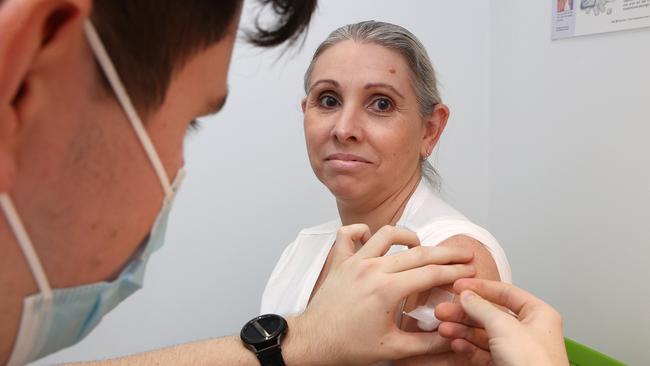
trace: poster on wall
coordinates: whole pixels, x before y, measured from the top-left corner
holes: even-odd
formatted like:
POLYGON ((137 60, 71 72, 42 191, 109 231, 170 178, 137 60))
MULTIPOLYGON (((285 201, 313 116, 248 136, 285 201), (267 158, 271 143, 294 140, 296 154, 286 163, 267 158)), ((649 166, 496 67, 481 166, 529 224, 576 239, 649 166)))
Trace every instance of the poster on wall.
POLYGON ((552 39, 558 39, 598 33, 618 31, 635 28, 650 27, 650 0, 551 0, 553 5, 552 20, 552 39))

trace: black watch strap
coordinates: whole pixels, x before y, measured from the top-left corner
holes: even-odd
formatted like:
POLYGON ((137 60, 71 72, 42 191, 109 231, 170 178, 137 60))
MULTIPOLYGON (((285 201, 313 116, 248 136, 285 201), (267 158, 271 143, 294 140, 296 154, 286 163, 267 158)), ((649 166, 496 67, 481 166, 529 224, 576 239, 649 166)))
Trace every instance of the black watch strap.
POLYGON ((277 346, 268 348, 256 353, 257 357, 260 362, 261 366, 285 366, 281 351, 281 347, 279 345, 277 346))

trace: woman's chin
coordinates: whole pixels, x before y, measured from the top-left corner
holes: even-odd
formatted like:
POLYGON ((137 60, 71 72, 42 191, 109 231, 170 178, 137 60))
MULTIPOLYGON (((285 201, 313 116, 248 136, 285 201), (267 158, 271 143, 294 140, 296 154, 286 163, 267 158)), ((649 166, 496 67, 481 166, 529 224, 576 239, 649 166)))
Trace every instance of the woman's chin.
POLYGON ((367 191, 358 185, 347 183, 349 184, 338 184, 326 185, 332 194, 336 197, 337 201, 353 201, 358 200, 362 198, 366 195, 367 191))

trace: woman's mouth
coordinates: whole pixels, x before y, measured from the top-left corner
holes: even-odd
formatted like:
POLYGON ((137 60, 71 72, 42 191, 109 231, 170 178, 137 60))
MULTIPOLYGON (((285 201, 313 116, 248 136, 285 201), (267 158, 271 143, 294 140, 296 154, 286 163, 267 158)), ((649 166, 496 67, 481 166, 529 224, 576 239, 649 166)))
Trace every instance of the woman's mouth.
POLYGON ((372 162, 362 157, 357 155, 351 154, 335 153, 327 156, 325 160, 326 165, 338 170, 353 170, 361 168, 368 166, 372 162))

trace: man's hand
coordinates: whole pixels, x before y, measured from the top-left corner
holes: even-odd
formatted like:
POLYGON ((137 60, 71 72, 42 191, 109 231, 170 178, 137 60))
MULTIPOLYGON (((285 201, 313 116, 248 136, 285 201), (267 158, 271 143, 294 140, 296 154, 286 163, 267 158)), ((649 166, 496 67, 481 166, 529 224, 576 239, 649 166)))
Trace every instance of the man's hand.
POLYGON ((463 264, 472 261, 473 254, 470 250, 441 247, 421 247, 415 232, 389 226, 382 227, 372 238, 366 225, 358 224, 344 227, 339 230, 332 253, 332 269, 303 315, 293 320, 287 339, 302 337, 300 343, 309 348, 301 350, 305 359, 311 359, 316 354, 326 354, 327 364, 367 364, 383 360, 396 359, 429 353, 434 353, 446 345, 448 351, 448 342, 429 332, 407 332, 399 329, 396 323, 396 312, 401 301, 409 295, 435 287, 452 283, 459 278, 470 277, 475 274, 474 266, 463 264), (408 246, 408 250, 388 256, 383 256, 393 244, 408 246))
POLYGON ((444 322, 438 327, 439 335, 452 340, 451 347, 454 352, 466 355, 473 365, 494 365, 499 366, 536 365, 569 366, 562 331, 562 320, 560 314, 550 306, 534 296, 512 285, 499 282, 475 279, 460 279, 454 285, 454 290, 462 295, 460 304, 443 303, 436 307, 436 317, 444 322), (516 316, 506 313, 489 302, 503 306, 513 312, 516 316))

